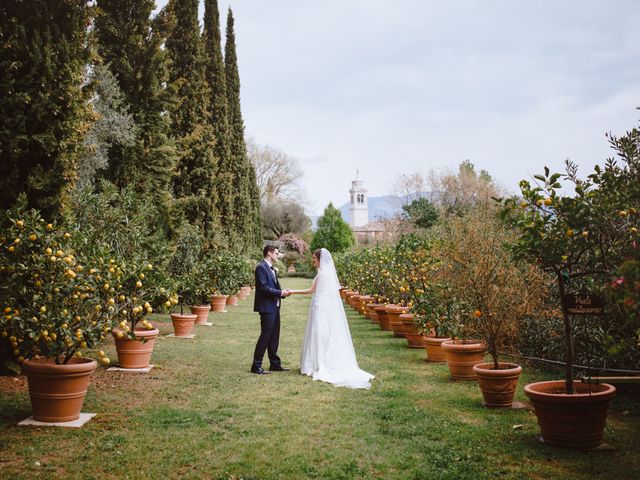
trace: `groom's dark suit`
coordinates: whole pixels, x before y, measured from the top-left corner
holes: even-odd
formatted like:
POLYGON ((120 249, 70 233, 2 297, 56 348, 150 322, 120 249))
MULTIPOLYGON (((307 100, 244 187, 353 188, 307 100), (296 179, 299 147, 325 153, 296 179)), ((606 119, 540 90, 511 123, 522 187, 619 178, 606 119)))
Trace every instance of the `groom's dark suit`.
POLYGON ((264 260, 257 265, 255 272, 255 281, 256 289, 254 305, 254 311, 259 312, 261 321, 261 333, 255 348, 252 370, 257 370, 261 368, 262 361, 266 349, 270 362, 270 369, 281 367, 281 361, 277 354, 279 342, 280 328, 280 306, 282 291, 274 269, 264 260))

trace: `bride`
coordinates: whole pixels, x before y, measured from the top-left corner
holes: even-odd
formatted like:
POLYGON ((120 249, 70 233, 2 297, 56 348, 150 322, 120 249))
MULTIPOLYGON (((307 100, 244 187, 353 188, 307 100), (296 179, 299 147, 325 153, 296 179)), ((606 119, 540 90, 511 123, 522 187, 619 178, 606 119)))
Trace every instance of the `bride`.
POLYGON ((339 294, 340 287, 332 257, 328 250, 323 248, 313 252, 312 260, 315 268, 319 269, 310 289, 304 290, 292 290, 291 294, 313 294, 308 321, 304 336, 300 365, 300 372, 314 379, 350 388, 370 388, 370 381, 374 376, 360 369, 358 365, 344 309, 339 294))

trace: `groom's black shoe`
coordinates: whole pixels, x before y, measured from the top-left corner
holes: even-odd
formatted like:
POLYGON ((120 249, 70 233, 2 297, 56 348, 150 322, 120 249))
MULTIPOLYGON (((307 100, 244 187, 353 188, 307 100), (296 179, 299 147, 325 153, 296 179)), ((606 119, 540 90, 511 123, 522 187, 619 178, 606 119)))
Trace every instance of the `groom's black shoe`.
POLYGON ((268 369, 271 371, 289 371, 290 369, 285 367, 279 366, 272 366, 268 369))
POLYGON ((271 372, 266 371, 261 367, 252 367, 250 371, 252 372, 250 373, 261 374, 268 374, 271 372))

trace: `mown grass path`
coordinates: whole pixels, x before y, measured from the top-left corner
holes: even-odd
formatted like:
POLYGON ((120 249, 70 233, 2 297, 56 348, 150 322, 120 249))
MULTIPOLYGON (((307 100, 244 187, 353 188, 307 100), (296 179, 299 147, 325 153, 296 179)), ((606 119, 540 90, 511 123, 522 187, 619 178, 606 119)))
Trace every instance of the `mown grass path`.
MULTIPOLYGON (((535 417, 530 410, 484 410, 477 384, 449 381, 446 366, 424 363, 424 351, 407 349, 405 340, 396 339, 347 308, 360 367, 376 375, 371 391, 349 390, 314 381, 297 373, 299 354, 310 298, 298 296, 285 300, 282 311, 281 358, 293 370, 261 376, 248 373, 259 328, 258 315, 252 312, 252 296, 224 314, 209 314, 213 327, 197 327, 197 337, 192 340, 165 338, 173 329, 165 316, 156 316, 162 332, 152 359, 157 366, 149 375, 96 372, 83 411, 99 413, 83 429, 27 428, 14 425, 31 414, 24 381, 4 381, 0 390, 0 478, 23 479, 41 478, 262 479, 488 479, 499 478, 582 479, 592 472, 602 479, 637 479, 640 471, 640 422, 637 405, 618 403, 609 420, 605 439, 615 451, 575 452, 546 447, 536 440, 538 429, 535 417)), ((528 371, 522 380, 516 400, 526 402, 521 385, 541 377, 541 373, 528 371)), ((285 288, 306 288, 310 280, 284 279, 285 288)), ((113 345, 104 349, 115 360, 113 345)))

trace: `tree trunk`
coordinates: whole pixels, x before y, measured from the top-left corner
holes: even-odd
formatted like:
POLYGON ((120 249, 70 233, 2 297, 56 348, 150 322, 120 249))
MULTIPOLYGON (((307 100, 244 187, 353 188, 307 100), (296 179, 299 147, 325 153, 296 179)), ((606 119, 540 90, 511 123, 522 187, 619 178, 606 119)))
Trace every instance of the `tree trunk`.
POLYGON ((561 300, 563 317, 563 321, 565 329, 565 349, 566 347, 565 356, 565 376, 566 394, 574 394, 573 375, 573 366, 574 352, 572 334, 571 324, 569 316, 563 303, 563 299, 566 292, 564 280, 560 271, 557 271, 557 276, 559 284, 559 289, 561 300))

